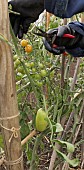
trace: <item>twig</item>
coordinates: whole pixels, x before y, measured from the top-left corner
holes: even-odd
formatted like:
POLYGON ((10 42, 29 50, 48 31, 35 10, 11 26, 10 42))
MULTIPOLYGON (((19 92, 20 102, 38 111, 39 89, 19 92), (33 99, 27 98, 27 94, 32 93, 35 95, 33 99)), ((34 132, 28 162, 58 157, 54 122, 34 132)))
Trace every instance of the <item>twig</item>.
MULTIPOLYGON (((82 125, 81 122, 83 122, 82 114, 84 106, 84 102, 83 100, 82 106, 81 106, 79 114, 80 118, 79 122, 81 123, 79 125, 76 129, 76 131, 73 139, 72 144, 74 144, 80 131, 81 125, 82 125)), ((66 170, 64 169, 68 170, 69 166, 70 165, 66 162, 65 162, 62 168, 62 170, 66 170)), ((82 165, 83 167, 84 154, 84 149, 82 152, 82 165)), ((70 153, 66 156, 69 158, 71 158, 72 154, 73 153, 70 153)), ((84 144, 82 144, 83 146, 84 148, 84 144)), ((83 140, 83 139, 82 138, 82 140, 83 140)))
POLYGON ((83 169, 84 167, 84 158, 81 165, 81 169, 83 169))
MULTIPOLYGON (((56 158, 57 158, 57 154, 54 148, 51 158, 49 168, 49 170, 53 170, 56 158)), ((55 143, 55 149, 56 147, 59 151, 61 147, 58 143, 57 143, 55 143)))
MULTIPOLYGON (((72 142, 74 144, 76 140, 80 130, 81 127, 81 123, 77 128, 74 138, 72 142)), ((62 170, 66 170, 64 169, 68 170, 69 166, 70 165, 66 162, 65 162, 62 168, 62 170)), ((66 156, 70 159, 72 155, 72 153, 70 153, 66 156)), ((81 119, 81 121, 82 121, 82 120, 81 119)))
MULTIPOLYGON (((81 159, 82 161, 81 168, 84 168, 84 143, 82 143, 81 148, 81 159)), ((82 140, 84 140, 84 99, 83 101, 83 105, 82 118, 83 121, 82 126, 82 140)))
POLYGON ((66 56, 62 55, 62 60, 61 73, 61 90, 63 93, 64 81, 64 72, 65 68, 64 70, 65 66, 65 57, 66 56))
POLYGON ((18 90, 17 91, 17 95, 20 93, 30 85, 30 82, 28 82, 28 83, 18 90))
MULTIPOLYGON (((65 68, 64 70, 65 66, 64 68, 65 62, 65 57, 66 56, 62 55, 62 61, 61 74, 61 80, 60 84, 61 88, 61 95, 63 96, 64 80, 64 72, 65 68)), ((53 170, 55 161, 57 156, 57 154, 55 150, 53 150, 53 151, 50 162, 49 169, 49 170, 53 170)), ((60 145, 56 143, 55 144, 55 148, 59 148, 57 149, 60 150, 60 145)), ((67 25, 67 19, 65 19, 63 21, 65 26, 66 23, 67 25)), ((61 133, 60 135, 59 139, 61 137, 61 133)), ((62 122, 65 123, 65 122, 66 121, 62 122)), ((66 119, 65 118, 65 120, 66 120, 66 119)))
POLYGON ((50 16, 52 15, 48 12, 46 12, 46 30, 48 30, 50 21, 50 16))
POLYGON ((36 133, 36 130, 33 130, 26 138, 21 141, 21 145, 23 146, 26 142, 27 144, 27 141, 31 138, 36 135, 37 131, 36 133))
POLYGON ((3 156, 0 160, 0 167, 4 162, 4 158, 3 156))
POLYGON ((72 59, 72 57, 70 56, 66 65, 64 76, 64 78, 66 81, 69 77, 69 72, 70 66, 72 59))
POLYGON ((67 131, 70 126, 71 123, 74 116, 74 111, 72 112, 71 113, 68 120, 65 128, 63 132, 62 138, 61 138, 62 140, 65 136, 67 131))
POLYGON ((75 89, 74 88, 77 78, 78 71, 81 59, 79 58, 78 57, 77 62, 74 74, 73 81, 71 85, 71 90, 70 88, 71 91, 75 89))

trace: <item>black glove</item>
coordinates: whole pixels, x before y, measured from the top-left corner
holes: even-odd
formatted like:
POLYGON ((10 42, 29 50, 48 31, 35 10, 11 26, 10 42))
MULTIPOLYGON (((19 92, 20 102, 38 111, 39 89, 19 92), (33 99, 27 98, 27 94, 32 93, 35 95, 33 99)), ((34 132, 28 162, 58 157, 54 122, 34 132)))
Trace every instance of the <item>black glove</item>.
MULTIPOLYGON (((64 46, 58 46, 56 43, 52 44, 51 40, 50 41, 47 38, 43 37, 43 43, 44 43, 44 45, 47 51, 48 51, 54 54, 54 55, 59 55, 65 52, 65 47, 64 46)), ((52 29, 47 31, 48 34, 52 34, 52 37, 56 37, 58 31, 58 29, 52 29)), ((53 39, 53 38, 52 39, 53 39)))
POLYGON ((45 46, 46 49, 50 52, 57 55, 61 54, 67 49, 72 49, 78 47, 84 48, 84 37, 76 31, 70 28, 70 26, 66 25, 65 26, 61 26, 55 29, 52 29, 48 31, 48 33, 53 35, 54 39, 53 44, 50 44, 49 41, 48 42, 46 38, 43 38, 43 42, 45 46), (64 37, 64 34, 70 34, 74 36, 74 38, 66 37, 64 37))
POLYGON ((66 26, 62 26, 58 27, 57 37, 58 37, 56 40, 57 45, 60 46, 65 46, 66 49, 72 49, 78 47, 82 48, 83 47, 84 49, 84 45, 83 41, 84 37, 79 33, 73 29, 68 25, 64 25, 66 26), (70 34, 74 36, 74 38, 64 37, 63 38, 64 34, 70 34))
POLYGON ((31 23, 35 22, 38 18, 40 14, 41 14, 44 9, 44 0, 37 0, 39 1, 35 0, 11 0, 8 4, 9 7, 10 3, 12 7, 12 11, 19 13, 21 15, 10 13, 9 12, 10 21, 13 29, 16 36, 18 35, 19 38, 22 38, 24 33, 27 33, 29 27, 31 23))

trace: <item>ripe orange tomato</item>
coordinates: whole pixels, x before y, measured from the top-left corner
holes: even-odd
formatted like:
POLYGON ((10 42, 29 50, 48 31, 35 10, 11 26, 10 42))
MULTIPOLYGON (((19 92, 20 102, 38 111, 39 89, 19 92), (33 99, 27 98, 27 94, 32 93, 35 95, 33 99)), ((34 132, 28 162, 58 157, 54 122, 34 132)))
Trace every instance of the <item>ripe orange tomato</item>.
POLYGON ((25 48, 25 50, 27 53, 31 53, 32 51, 32 46, 31 45, 27 45, 25 48))
POLYGON ((24 39, 22 40, 21 41, 21 45, 22 47, 26 47, 28 45, 28 41, 24 39))

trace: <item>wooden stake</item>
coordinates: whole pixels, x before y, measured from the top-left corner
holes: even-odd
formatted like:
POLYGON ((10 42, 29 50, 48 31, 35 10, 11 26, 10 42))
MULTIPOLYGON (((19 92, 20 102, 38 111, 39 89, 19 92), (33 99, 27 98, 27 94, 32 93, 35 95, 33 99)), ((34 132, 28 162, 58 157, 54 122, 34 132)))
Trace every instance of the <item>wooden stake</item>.
MULTIPOLYGON (((7 42, 0 40, 0 124, 2 129, 2 133, 4 140, 4 148, 6 161, 5 161, 7 164, 7 170, 23 170, 22 152, 21 143, 20 133, 19 120, 18 108, 16 92, 15 84, 14 71, 12 54, 10 45, 8 44, 7 43, 7 42)), ((8 12, 8 1, 6 0, 1 0, 0 3, 0 35, 4 37, 3 38, 9 41, 10 41, 9 21, 8 12)))
POLYGON ((26 138, 21 141, 21 145, 23 146, 29 139, 36 135, 37 131, 36 133, 36 130, 33 130, 26 138))
POLYGON ((46 13, 46 32, 48 30, 49 26, 51 13, 47 12, 46 13))
MULTIPOLYGON (((83 169, 84 167, 84 141, 81 146, 81 162, 82 160, 81 169, 83 169)), ((83 100, 83 110, 82 117, 83 121, 82 126, 82 140, 84 140, 84 98, 83 100)), ((81 21, 84 25, 84 11, 81 15, 81 21)))

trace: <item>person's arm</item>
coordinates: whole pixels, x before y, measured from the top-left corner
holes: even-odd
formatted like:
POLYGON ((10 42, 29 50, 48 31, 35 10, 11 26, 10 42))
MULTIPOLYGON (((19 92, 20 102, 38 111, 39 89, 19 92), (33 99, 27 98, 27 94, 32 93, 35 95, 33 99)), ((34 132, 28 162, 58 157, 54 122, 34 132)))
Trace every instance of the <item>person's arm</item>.
POLYGON ((75 31, 81 35, 81 38, 79 42, 78 43, 77 47, 72 49, 67 49, 66 47, 66 51, 70 54, 75 57, 84 57, 84 24, 76 21, 74 22, 69 23, 70 28, 75 30, 75 31))
POLYGON ((55 15, 61 18, 68 18, 77 13, 82 12, 84 11, 84 0, 52 0, 10 0, 9 4, 11 4, 12 8, 12 10, 19 13, 20 15, 10 13, 9 15, 11 24, 12 24, 13 29, 16 36, 18 35, 19 38, 22 38, 23 34, 26 33, 31 23, 36 21, 41 13, 42 13, 45 8, 46 10, 46 11, 50 12, 55 15))
POLYGON ((45 8, 47 11, 53 14, 58 17, 63 18, 69 18, 78 13, 83 12, 84 12, 84 0, 44 0, 45 8))
MULTIPOLYGON (((70 0, 31 0, 10 0, 9 4, 13 5, 12 6, 12 10, 19 13, 19 15, 11 13, 9 15, 10 19, 14 32, 17 37, 17 34, 19 38, 22 38, 24 33, 27 33, 29 27, 31 23, 37 20, 40 14, 45 9, 55 15, 60 17, 61 18, 66 18, 70 17, 75 14, 80 12, 84 11, 84 0, 74 0, 76 1, 70 0)), ((63 39, 63 38, 61 34, 61 39, 59 39, 60 38, 60 33, 58 38, 56 39, 58 47, 53 49, 50 45, 45 39, 44 44, 46 48, 46 49, 53 53, 57 55, 60 54, 66 50, 71 54, 74 56, 84 56, 84 24, 77 22, 72 22, 67 26, 71 28, 69 29, 68 30, 66 25, 65 30, 63 30, 64 28, 65 27, 60 27, 62 28, 60 32, 59 30, 60 30, 58 27, 58 34, 59 32, 63 35, 63 31, 67 32, 68 33, 74 34, 74 30, 75 32, 75 38, 71 40, 72 39, 63 39), (77 52, 77 48, 78 50, 80 52, 77 52), (68 43, 68 47, 67 45, 68 43)), ((52 31, 53 33, 53 30, 52 31)))
POLYGON ((9 9, 11 5, 12 9, 12 11, 17 12, 16 14, 14 13, 9 13, 10 21, 15 34, 17 36, 20 38, 22 38, 24 33, 26 34, 31 23, 35 22, 39 17, 39 15, 43 12, 44 8, 44 0, 10 0, 8 3, 9 9), (17 14, 18 12, 19 14, 19 15, 17 14))

